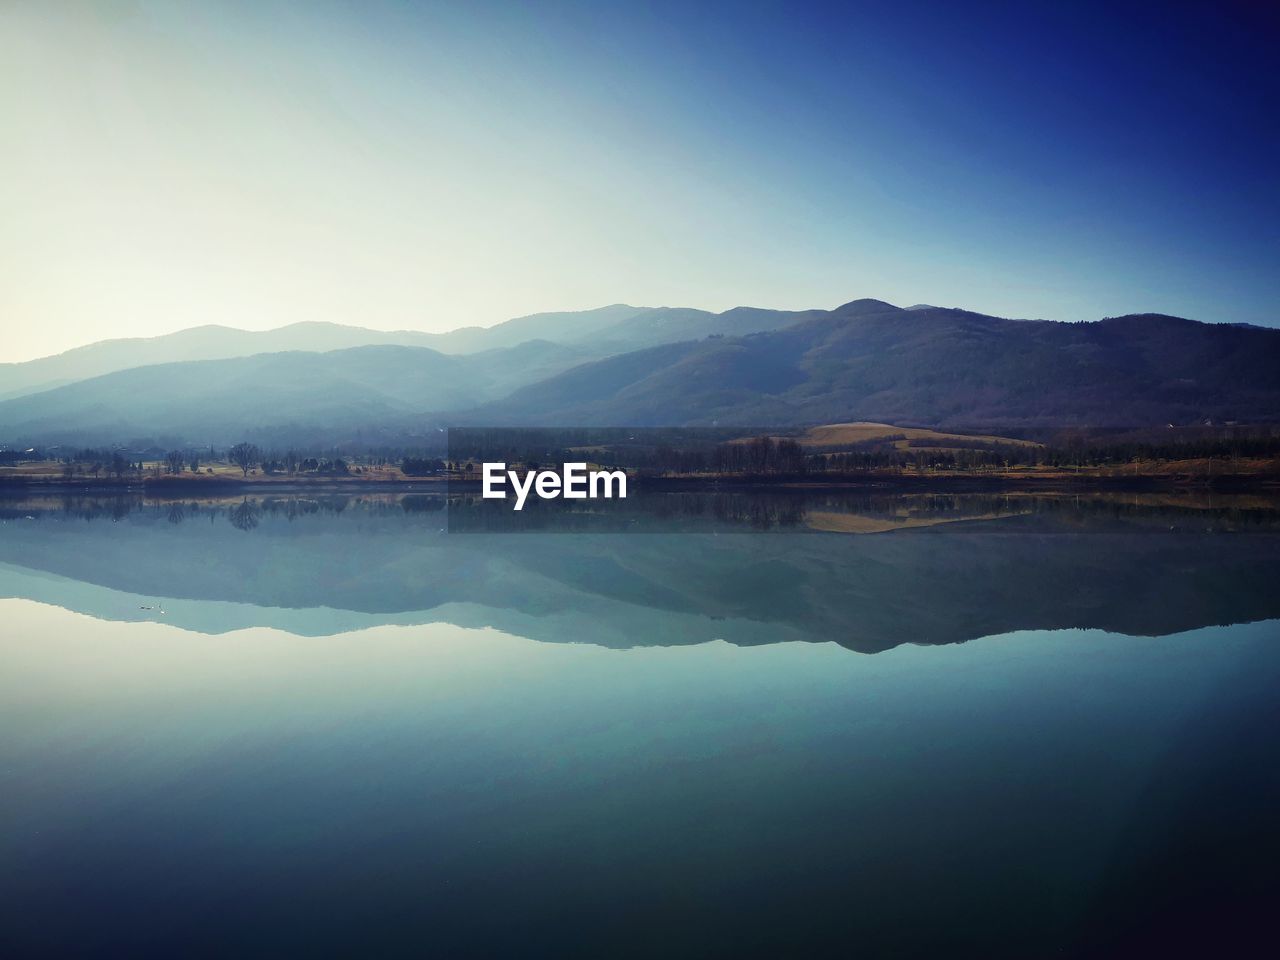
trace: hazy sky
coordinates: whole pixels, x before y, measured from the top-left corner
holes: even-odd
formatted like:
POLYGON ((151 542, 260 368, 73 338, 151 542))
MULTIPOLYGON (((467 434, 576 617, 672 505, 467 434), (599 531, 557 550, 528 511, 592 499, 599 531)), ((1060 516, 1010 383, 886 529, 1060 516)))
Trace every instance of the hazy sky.
POLYGON ((827 307, 858 297, 964 306, 996 314, 1077 320, 1143 310, 1205 319, 1280 324, 1280 139, 1275 20, 1223 3, 1183 14, 1146 3, 1118 16, 1119 5, 969 4, 632 3, 522 4, 68 2, 0 0, 0 360, 26 359, 106 337, 152 335, 206 322, 260 329, 306 319, 435 331, 544 310, 586 308, 619 301, 645 305, 827 307))

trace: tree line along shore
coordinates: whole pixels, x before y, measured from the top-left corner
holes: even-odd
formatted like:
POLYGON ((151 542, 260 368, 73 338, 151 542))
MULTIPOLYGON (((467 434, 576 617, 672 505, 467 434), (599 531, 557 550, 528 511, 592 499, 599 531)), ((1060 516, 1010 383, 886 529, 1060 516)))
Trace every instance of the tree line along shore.
POLYGON ((1280 436, 1269 432, 1161 440, 1074 437, 1055 443, 885 427, 869 436, 865 429, 843 439, 826 426, 789 436, 762 435, 715 442, 645 442, 584 448, 567 434, 560 445, 554 433, 532 435, 524 446, 505 437, 501 451, 479 445, 447 452, 398 449, 272 451, 246 441, 224 449, 84 449, 72 451, 0 451, 0 485, 7 488, 52 487, 223 489, 246 485, 413 485, 427 483, 479 484, 481 463, 492 458, 531 470, 586 458, 596 466, 619 468, 656 486, 686 486, 713 483, 788 485, 835 485, 867 482, 892 485, 999 486, 1012 484, 1138 486, 1155 484, 1280 485, 1280 436))

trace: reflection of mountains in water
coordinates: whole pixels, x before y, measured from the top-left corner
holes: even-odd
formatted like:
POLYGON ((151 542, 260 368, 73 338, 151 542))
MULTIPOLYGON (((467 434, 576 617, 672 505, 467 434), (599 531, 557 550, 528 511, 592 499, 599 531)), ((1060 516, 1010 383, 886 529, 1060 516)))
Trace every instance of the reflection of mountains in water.
POLYGON ((1267 498, 1233 497, 891 495, 827 493, 680 493, 635 498, 600 522, 591 514, 529 513, 536 530, 606 529, 606 533, 520 536, 446 533, 463 516, 508 517, 498 514, 430 495, 285 497, 173 502, 118 498, 11 501, 0 508, 0 595, 27 597, 113 620, 159 619, 208 634, 249 626, 271 626, 306 635, 324 635, 381 623, 447 622, 490 627, 540 640, 626 646, 687 644, 722 639, 741 644, 829 640, 869 653, 905 643, 950 643, 1018 629, 1088 627, 1139 635, 1162 635, 1202 626, 1280 617, 1272 572, 1280 555, 1280 508, 1267 498), (753 529, 774 531, 770 536, 720 536, 753 529), (618 530, 657 532, 639 537, 618 530))

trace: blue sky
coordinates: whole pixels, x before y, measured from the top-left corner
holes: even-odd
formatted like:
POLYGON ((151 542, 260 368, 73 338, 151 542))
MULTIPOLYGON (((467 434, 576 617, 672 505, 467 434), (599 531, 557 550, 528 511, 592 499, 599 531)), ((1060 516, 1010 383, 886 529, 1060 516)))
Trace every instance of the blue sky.
POLYGON ((580 309, 618 301, 649 305, 818 307, 864 296, 961 306, 1002 315, 1077 320, 1151 310, 1210 320, 1280 324, 1280 131, 1277 124, 1276 20, 1246 4, 1193 7, 1109 4, 535 4, 17 2, 0 10, 0 140, 8 182, 0 226, 0 308, 13 327, 0 359, 23 359, 109 336, 151 335, 210 321, 258 329, 311 318, 389 328, 445 329, 543 310, 580 309))

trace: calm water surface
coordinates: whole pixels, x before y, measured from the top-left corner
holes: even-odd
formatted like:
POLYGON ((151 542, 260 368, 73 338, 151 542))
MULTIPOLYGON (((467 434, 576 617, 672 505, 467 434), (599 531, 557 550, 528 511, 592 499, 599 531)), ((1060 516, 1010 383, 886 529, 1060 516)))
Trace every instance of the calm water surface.
POLYGON ((657 532, 464 534, 434 497, 278 498, 207 503, 112 500, 10 501, 0 505, 0 941, 5 956, 547 955, 552 956, 1015 956, 1254 955, 1275 904, 1280 691, 1280 515, 1267 500, 814 497, 639 505, 626 525, 657 532))

